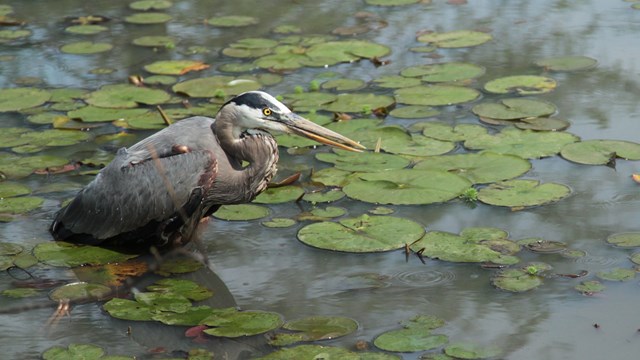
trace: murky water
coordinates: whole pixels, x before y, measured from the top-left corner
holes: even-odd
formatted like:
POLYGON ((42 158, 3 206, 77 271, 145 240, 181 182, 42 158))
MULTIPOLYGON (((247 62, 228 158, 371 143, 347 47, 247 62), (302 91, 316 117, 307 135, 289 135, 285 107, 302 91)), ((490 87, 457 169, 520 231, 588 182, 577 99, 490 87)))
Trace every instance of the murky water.
MULTIPOLYGON (((557 105, 560 117, 572 121, 569 131, 585 139, 640 140, 640 46, 640 12, 622 0, 600 1, 472 1, 460 7, 436 0, 432 4, 389 8, 368 6, 361 1, 274 1, 266 8, 253 1, 214 2, 204 1, 177 1, 168 11, 175 20, 152 31, 148 27, 123 24, 120 19, 129 14, 126 1, 95 2, 67 1, 46 2, 3 0, 14 7, 17 16, 26 20, 34 34, 25 46, 0 46, 0 56, 11 55, 17 59, 0 62, 0 88, 6 88, 22 77, 40 77, 48 87, 96 88, 105 84, 123 82, 153 60, 180 57, 175 51, 156 54, 150 50, 127 45, 133 38, 158 31, 182 39, 179 46, 202 45, 212 49, 211 53, 194 57, 215 65, 231 61, 218 52, 227 43, 246 37, 270 36, 270 29, 281 24, 300 25, 305 33, 328 33, 337 26, 353 24, 356 11, 372 11, 389 23, 387 27, 359 36, 392 47, 391 64, 377 68, 367 62, 334 66, 328 70, 368 81, 383 75, 395 75, 406 66, 443 61, 468 61, 488 68, 476 86, 503 75, 541 73, 532 63, 543 57, 566 55, 587 55, 600 61, 595 71, 553 74, 560 84, 554 92, 540 97, 557 105), (108 35, 98 35, 98 39, 117 39, 119 49, 102 56, 76 56, 61 54, 57 48, 72 36, 63 33, 63 18, 96 13, 113 18, 108 35), (469 49, 439 50, 442 60, 433 60, 407 50, 416 45, 416 32, 425 29, 443 31, 474 29, 489 30, 495 39, 488 44, 469 49), (235 30, 218 30, 201 25, 207 16, 241 14, 259 17, 259 25, 235 30), (98 67, 112 67, 118 70, 111 75, 91 75, 88 70, 98 67)), ((406 262, 403 252, 361 255, 334 253, 307 247, 295 239, 297 228, 268 229, 255 222, 212 221, 203 237, 213 267, 242 308, 276 311, 291 319, 314 314, 350 316, 361 324, 357 333, 332 343, 352 346, 358 339, 369 341, 385 330, 396 328, 399 321, 425 312, 446 319, 445 333, 453 340, 500 346, 506 359, 632 359, 640 352, 640 315, 637 310, 638 282, 606 283, 607 289, 595 297, 584 297, 572 289, 581 279, 551 279, 533 292, 518 294, 502 293, 489 285, 493 271, 474 265, 429 261, 424 265, 414 256, 406 262)), ((604 239, 614 232, 639 231, 640 189, 629 177, 640 169, 640 163, 618 161, 616 169, 575 165, 556 157, 536 161, 525 177, 568 184, 574 191, 570 197, 555 204, 518 212, 482 205, 472 208, 458 202, 439 205, 394 207, 397 215, 417 220, 429 229, 455 232, 470 226, 493 226, 507 230, 513 239, 539 237, 566 242, 570 247, 585 250, 588 256, 573 261, 556 255, 523 255, 523 260, 546 261, 559 273, 596 272, 618 266, 630 268, 629 251, 606 246, 604 239)), ((121 324, 111 319, 95 304, 75 306, 71 319, 64 319, 52 330, 43 327, 52 309, 41 309, 0 316, 0 347, 7 358, 34 358, 50 346, 89 341, 109 349, 110 354, 141 354, 147 346, 128 339, 121 324)), ((31 245, 50 239, 46 230, 60 199, 55 197, 27 219, 0 224, 0 240, 31 245)), ((292 91, 296 85, 305 85, 324 69, 300 69, 266 91, 276 94, 292 91)), ((439 118, 456 123, 477 123, 467 106, 445 109, 439 118)), ((291 156, 283 153, 280 167, 285 173, 296 164, 307 163, 320 167, 311 155, 291 156)), ((370 209, 370 205, 345 199, 337 204, 355 215, 370 209)), ((291 217, 301 210, 294 204, 272 206, 272 214, 291 217)), ((0 127, 24 123, 22 116, 2 114, 0 127)), ((34 176, 25 179, 33 189, 55 180, 34 176)), ((0 288, 8 288, 11 278, 0 273, 0 288)), ((386 122, 408 125, 411 121, 388 118, 386 122)), ((420 354, 404 354, 405 359, 416 359, 420 354)), ((213 65, 203 76, 217 73, 213 65)), ((0 304, 16 304, 0 297, 0 304)), ((54 151, 67 155, 69 149, 54 151)), ((70 179, 84 183, 90 179, 70 179)))

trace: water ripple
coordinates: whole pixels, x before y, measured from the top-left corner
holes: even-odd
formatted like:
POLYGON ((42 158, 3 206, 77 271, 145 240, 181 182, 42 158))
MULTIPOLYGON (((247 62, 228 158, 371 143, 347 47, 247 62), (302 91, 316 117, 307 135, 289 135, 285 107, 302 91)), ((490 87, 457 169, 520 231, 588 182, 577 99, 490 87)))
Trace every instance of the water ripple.
POLYGON ((456 276, 453 272, 449 271, 433 270, 418 270, 416 271, 403 271, 395 274, 391 277, 398 280, 404 284, 414 287, 431 287, 444 284, 451 283, 455 280, 456 276))

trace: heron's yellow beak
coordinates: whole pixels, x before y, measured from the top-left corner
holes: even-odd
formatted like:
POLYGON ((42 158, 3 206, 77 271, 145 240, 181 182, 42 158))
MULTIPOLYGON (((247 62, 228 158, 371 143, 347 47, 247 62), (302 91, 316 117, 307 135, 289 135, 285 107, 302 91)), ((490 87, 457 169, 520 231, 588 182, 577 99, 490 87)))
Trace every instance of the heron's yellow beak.
POLYGON ((298 135, 303 136, 321 143, 336 147, 342 149, 357 152, 362 152, 362 149, 366 149, 364 146, 342 135, 321 126, 292 112, 282 116, 282 120, 290 132, 298 135))

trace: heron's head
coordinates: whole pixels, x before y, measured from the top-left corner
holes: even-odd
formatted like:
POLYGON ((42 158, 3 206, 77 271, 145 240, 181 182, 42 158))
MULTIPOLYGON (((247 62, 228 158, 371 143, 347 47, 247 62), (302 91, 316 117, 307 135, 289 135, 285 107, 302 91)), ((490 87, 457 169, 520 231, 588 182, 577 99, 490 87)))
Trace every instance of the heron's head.
POLYGON ((358 152, 365 147, 348 138, 314 123, 294 113, 283 104, 272 96, 262 91, 249 91, 236 96, 223 105, 220 111, 224 118, 215 121, 229 121, 233 123, 234 129, 238 136, 242 132, 254 130, 271 131, 294 134, 312 139, 321 143, 348 150, 358 152))

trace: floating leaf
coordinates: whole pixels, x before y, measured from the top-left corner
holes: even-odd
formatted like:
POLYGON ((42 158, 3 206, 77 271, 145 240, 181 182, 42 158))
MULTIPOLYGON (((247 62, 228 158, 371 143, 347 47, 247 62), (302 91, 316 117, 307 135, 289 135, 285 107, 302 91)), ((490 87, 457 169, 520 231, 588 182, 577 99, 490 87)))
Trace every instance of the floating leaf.
POLYGON ((333 112, 370 112, 375 109, 380 108, 386 108, 391 106, 395 101, 392 97, 384 95, 366 94, 340 94, 335 99, 335 100, 327 104, 321 106, 321 109, 333 112))
POLYGON ((294 219, 284 218, 272 218, 271 220, 267 221, 263 221, 261 224, 267 227, 272 228, 283 228, 290 227, 296 224, 297 223, 294 219))
POLYGON ((0 173, 4 174, 5 177, 14 178, 24 177, 29 175, 38 169, 53 168, 62 166, 68 163, 69 160, 64 158, 50 155, 42 155, 23 157, 5 153, 0 153, 0 173))
POLYGON ((441 112, 429 106, 420 106, 416 105, 414 106, 405 106, 393 109, 388 115, 399 118, 407 119, 411 119, 424 118, 436 116, 441 112))
POLYGON ((544 68, 549 71, 574 71, 585 70, 593 68, 597 65, 597 60, 589 57, 583 56, 563 56, 559 57, 554 57, 538 60, 535 63, 536 65, 544 68))
POLYGON ((398 170, 373 173, 365 173, 359 174, 344 187, 343 191, 351 198, 372 203, 385 204, 401 204, 405 205, 416 204, 428 204, 448 201, 458 196, 471 186, 470 182, 461 176, 443 171, 419 170, 402 169, 398 170))
POLYGON ((324 65, 331 65, 343 62, 349 62, 358 60, 360 58, 380 58, 388 55, 391 51, 389 47, 371 42, 362 40, 346 40, 344 41, 331 41, 319 43, 311 46, 305 53, 306 57, 314 58, 318 61, 324 62, 324 65))
POLYGON ((365 1, 368 5, 387 6, 398 6, 414 4, 420 2, 420 0, 365 0, 365 1))
POLYGON ((210 77, 200 78, 185 81, 177 84, 172 87, 173 92, 184 94, 191 97, 214 97, 236 95, 246 91, 257 90, 261 88, 261 84, 254 80, 248 79, 240 79, 229 76, 214 76, 210 77))
POLYGON ((422 131, 425 136, 445 141, 457 142, 475 138, 482 135, 487 135, 488 133, 486 128, 482 126, 474 124, 461 124, 454 127, 441 122, 426 122, 422 123, 413 124, 412 129, 422 129, 422 131))
POLYGON ((78 359, 87 360, 96 360, 102 357, 105 353, 102 348, 91 344, 70 344, 68 348, 58 347, 58 346, 50 348, 41 355, 44 360, 74 360, 78 359))
POLYGON ((163 276, 168 276, 171 274, 181 274, 194 272, 200 269, 204 266, 202 262, 190 257, 177 257, 162 261, 156 273, 157 273, 163 276))
POLYGON ((500 78, 487 82, 484 87, 485 90, 492 93, 499 94, 515 93, 521 95, 530 95, 547 93, 552 91, 556 88, 557 84, 555 80, 547 77, 530 75, 518 75, 514 76, 509 76, 500 78))
POLYGON ((136 10, 148 11, 153 10, 159 10, 166 9, 172 6, 172 2, 167 0, 142 0, 138 1, 135 1, 129 4, 129 8, 136 10))
POLYGON ((325 89, 337 91, 344 91, 357 90, 362 88, 366 85, 364 81, 359 79, 335 79, 324 82, 321 86, 322 89, 325 89))
POLYGON ((202 321, 216 312, 216 310, 208 306, 198 306, 196 307, 190 307, 183 311, 178 312, 166 311, 155 311, 151 318, 154 320, 159 321, 167 325, 190 326, 194 326, 199 325, 202 321))
POLYGON ((165 13, 155 12, 147 12, 143 13, 138 13, 125 17, 125 21, 129 23, 136 24, 160 24, 165 23, 172 19, 171 15, 165 13))
POLYGON ((543 117, 541 118, 534 118, 522 119, 514 124, 517 128, 525 130, 529 129, 537 131, 562 131, 566 129, 570 126, 569 122, 565 120, 556 118, 547 118, 543 117))
POLYGON ((245 336, 251 336, 261 334, 279 328, 283 322, 281 317, 278 313, 259 311, 239 311, 235 312, 226 312, 212 315, 202 321, 202 324, 214 327, 203 331, 204 333, 215 336, 233 338, 245 336))
POLYGON ((178 313, 186 311, 192 307, 191 302, 183 295, 171 292, 166 292, 162 293, 156 292, 136 292, 134 295, 137 303, 150 307, 155 311, 163 311, 178 312, 178 313))
POLYGON ((481 117, 503 120, 517 120, 519 119, 546 116, 553 114, 557 109, 553 104, 545 101, 515 98, 510 99, 504 99, 497 103, 483 103, 476 105, 472 108, 472 112, 481 117))
POLYGON ((597 277, 603 280, 616 281, 629 281, 634 279, 636 275, 636 271, 632 269, 619 268, 615 268, 608 271, 601 271, 596 273, 597 277))
POLYGON ((513 128, 504 128, 502 131, 494 135, 486 134, 467 139, 464 143, 465 148, 476 150, 486 150, 497 153, 515 155, 527 159, 531 159, 552 156, 560 152, 568 144, 574 143, 580 139, 576 135, 564 132, 536 132, 529 130, 520 130, 513 128))
POLYGON ((321 222, 308 225, 302 228, 298 233, 299 240, 308 245, 319 248, 338 251, 351 252, 377 252, 397 249, 420 238, 425 233, 422 225, 406 219, 388 216, 375 216, 363 215, 359 217, 343 219, 338 222, 321 222))
POLYGON ((247 16, 236 16, 230 15, 232 16, 222 16, 209 18, 206 22, 210 25, 220 27, 240 27, 254 25, 258 23, 258 19, 253 17, 247 16))
POLYGON ((2 42, 7 41, 15 40, 27 37, 31 35, 31 31, 29 30, 24 29, 21 29, 17 30, 0 30, 0 43, 4 43, 2 42))
POLYGON ((230 221, 242 221, 259 219, 265 217, 269 215, 269 209, 263 206, 248 204, 238 204, 234 205, 223 205, 212 215, 219 219, 230 221))
MULTIPOLYGON (((337 189, 329 189, 328 191, 320 192, 313 192, 304 194, 302 198, 303 200, 314 203, 324 203, 333 202, 342 199, 345 195, 341 190, 337 189)), ((0 194, 1 192, 1 187, 2 183, 0 183, 0 194)))
POLYGON ((333 339, 350 334, 356 330, 358 326, 356 322, 350 318, 333 316, 312 316, 300 319, 288 321, 281 327, 284 329, 294 331, 294 333, 278 333, 268 342, 272 345, 279 346, 289 345, 301 341, 316 341, 320 340, 333 339))
POLYGON ((591 280, 593 281, 586 281, 582 282, 574 287, 575 289, 585 295, 592 295, 596 293, 602 292, 605 288, 603 284, 596 280, 591 280))
POLYGON ((453 357, 457 359, 477 359, 494 358, 499 356, 502 352, 499 348, 495 347, 487 347, 469 343, 454 343, 456 344, 451 344, 445 348, 445 354, 453 357))
POLYGON ((88 41, 81 41, 78 42, 67 44, 61 47, 60 50, 65 53, 72 54, 94 54, 108 51, 112 49, 113 45, 106 43, 96 43, 88 41))
POLYGON ((89 135, 87 132, 52 129, 48 130, 31 132, 21 135, 21 138, 26 141, 29 145, 36 146, 64 146, 73 145, 89 139, 89 135))
POLYGON ((619 233, 610 235, 606 240, 607 243, 623 248, 629 248, 640 247, 640 232, 629 232, 627 233, 619 233))
POLYGON ((391 76, 384 76, 374 79, 373 81, 377 86, 385 88, 400 88, 417 86, 421 84, 420 79, 409 78, 402 76, 393 75, 391 76))
POLYGON ((304 195, 304 191, 301 187, 289 185, 290 186, 284 186, 272 188, 267 189, 255 198, 254 203, 267 204, 275 204, 288 202, 297 200, 304 195))
POLYGON ((149 47, 171 48, 175 47, 176 41, 174 38, 167 36, 141 36, 143 37, 135 38, 132 42, 133 44, 138 46, 149 47))
POLYGON ((118 262, 122 262, 137 256, 138 255, 125 254, 108 249, 100 247, 85 245, 76 245, 64 242, 45 242, 35 246, 33 253, 38 259, 38 260, 51 266, 70 267, 85 265, 98 265, 118 262))
POLYGON ((294 347, 284 348, 262 357, 258 358, 260 360, 289 360, 312 359, 329 359, 352 360, 364 360, 360 355, 364 353, 355 353, 343 348, 317 345, 300 345, 294 347))
POLYGON ((45 90, 34 88, 9 88, 5 89, 0 89, 0 112, 15 111, 31 108, 42 105, 51 98, 51 93, 45 90))
POLYGON ((211 297, 213 294, 210 290, 193 281, 184 279, 176 279, 168 278, 166 279, 162 279, 147 287, 147 290, 162 293, 176 293, 194 301, 200 301, 211 297))
POLYGON ((417 40, 421 42, 433 44, 435 46, 442 48, 455 48, 468 47, 480 45, 492 39, 492 35, 483 32, 464 30, 459 31, 445 32, 444 33, 434 32, 425 34, 418 36, 417 40))
POLYGON ((17 244, 4 242, 0 242, 0 256, 15 255, 21 253, 24 249, 21 245, 17 244))
POLYGON ((403 69, 400 74, 407 77, 420 77, 422 81, 429 82, 452 82, 471 79, 481 76, 485 73, 485 68, 474 64, 468 63, 450 62, 452 63, 447 63, 423 65, 413 66, 403 69))
POLYGON ((410 161, 399 156, 390 154, 369 152, 363 153, 356 153, 347 151, 335 150, 335 153, 320 153, 316 154, 316 158, 321 161, 326 162, 333 163, 337 169, 353 171, 380 171, 404 168, 410 164, 410 161))
MULTIPOLYGON (((0 182, 0 199, 30 194, 32 190, 27 186, 19 183, 13 182, 0 182)), ((2 248, 0 245, 0 254, 2 254, 2 248)))
POLYGON ((535 238, 530 238, 528 239, 523 239, 518 241, 519 244, 523 245, 526 249, 536 253, 556 253, 565 251, 567 249, 567 245, 563 242, 547 240, 543 239, 535 238))
POLYGON ((485 152, 481 153, 472 153, 429 157, 416 164, 414 168, 418 169, 439 170, 457 174, 468 179, 474 184, 487 183, 511 179, 519 176, 527 172, 531 167, 531 163, 528 161, 516 156, 485 152))
POLYGON ((311 179, 315 182, 320 183, 326 186, 337 186, 341 187, 346 185, 348 177, 353 174, 352 172, 331 167, 316 171, 312 174, 311 179))
POLYGON ((319 221, 325 220, 328 218, 334 218, 342 216, 346 214, 346 210, 344 208, 332 206, 328 206, 325 208, 315 208, 311 211, 312 217, 304 217, 302 213, 298 218, 301 220, 321 220, 319 221), (313 217, 319 218, 321 219, 314 219, 313 217))
POLYGON ((82 120, 84 122, 101 122, 127 119, 149 113, 149 109, 140 109, 136 108, 130 109, 119 109, 98 107, 89 105, 76 110, 70 111, 66 114, 69 118, 82 120))
POLYGON ((603 165, 609 163, 612 159, 619 158, 630 160, 640 160, 640 144, 628 141, 612 140, 586 140, 567 145, 562 148, 561 155, 566 159, 577 163, 591 165, 603 165))
POLYGON ((519 250, 519 246, 510 247, 502 246, 496 251, 491 247, 496 243, 492 240, 507 240, 499 238, 505 234, 501 230, 489 228, 491 231, 488 237, 486 231, 482 232, 483 236, 480 236, 476 233, 464 232, 459 235, 446 232, 436 231, 427 232, 419 241, 411 245, 411 250, 416 252, 421 251, 423 255, 430 258, 453 262, 488 262, 498 264, 513 264, 519 261, 513 254, 519 250), (494 238, 496 233, 498 238, 494 238))
POLYGON ((178 82, 177 78, 173 76, 161 75, 153 75, 148 77, 144 78, 144 83, 148 85, 172 85, 178 82))
POLYGON ((503 290, 514 292, 523 292, 528 291, 542 285, 543 282, 541 277, 530 273, 521 269, 507 269, 498 273, 492 280, 493 285, 503 290))
POLYGON ((150 64, 144 66, 144 69, 150 73, 166 75, 182 75, 190 71, 202 70, 207 68, 210 66, 200 61, 190 60, 167 60, 163 61, 157 61, 150 64))
POLYGON ((408 329, 402 329, 389 331, 382 334, 374 340, 374 345, 382 350, 398 352, 412 352, 429 350, 441 347, 448 342, 448 338, 446 335, 438 334, 430 334, 430 332, 423 329, 417 328, 415 329, 412 328, 408 329))
MULTIPOLYGON (((36 296, 40 294, 39 290, 38 289, 30 288, 17 288, 13 289, 7 289, 0 291, 0 294, 7 297, 14 298, 23 298, 36 296)), ((2 266, 0 261, 0 269, 5 270, 2 266)))
POLYGON ((151 321, 154 312, 153 308, 136 301, 118 298, 113 298, 103 305, 104 310, 108 312, 112 317, 125 320, 142 321, 151 321))
POLYGON ((555 183, 548 183, 542 184, 536 180, 510 180, 491 184, 478 192, 478 200, 487 204, 499 206, 517 207, 536 206, 542 205, 558 201, 567 196, 571 193, 571 189, 566 185, 555 183))
POLYGON ((106 26, 86 24, 88 25, 76 25, 65 28, 65 31, 73 34, 86 35, 92 35, 109 30, 106 26))
POLYGON ((444 85, 432 85, 428 86, 419 86, 397 89, 395 92, 396 102, 411 105, 426 105, 430 106, 453 105, 472 101, 478 98, 481 94, 476 90, 460 86, 444 85))
POLYGON ((166 102, 170 99, 170 95, 164 91, 159 89, 154 89, 139 87, 127 84, 116 84, 112 85, 106 85, 88 95, 85 101, 90 104, 98 107, 113 108, 133 108, 138 106, 138 104, 153 105, 161 104, 166 102))
POLYGON ((76 282, 74 283, 67 284, 52 290, 49 294, 49 298, 54 301, 58 302, 63 301, 92 301, 101 300, 111 294, 111 288, 100 284, 94 284, 83 282, 76 282))
POLYGON ((5 198, 0 198, 0 214, 23 214, 33 210, 40 207, 44 201, 44 199, 39 197, 31 197, 21 196, 23 197, 5 198))

